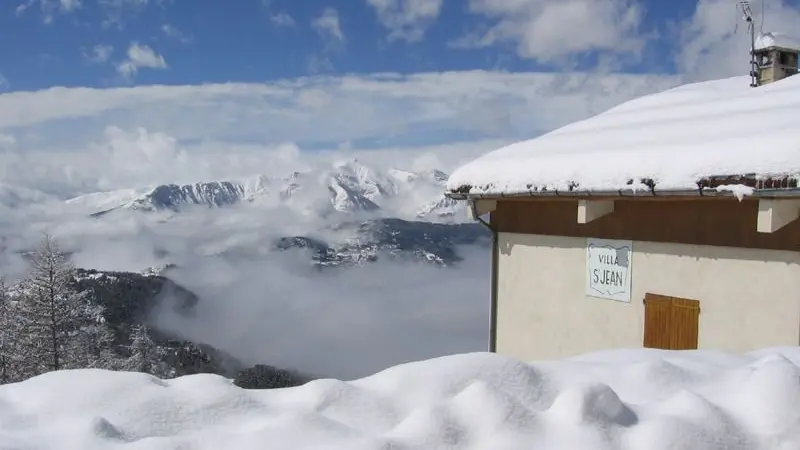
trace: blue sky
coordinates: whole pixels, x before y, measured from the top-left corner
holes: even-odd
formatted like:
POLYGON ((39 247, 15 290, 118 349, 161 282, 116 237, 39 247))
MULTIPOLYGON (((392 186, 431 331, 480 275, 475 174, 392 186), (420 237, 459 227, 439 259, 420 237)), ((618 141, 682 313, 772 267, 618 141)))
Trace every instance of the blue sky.
MULTIPOLYGON (((418 4, 430 3, 434 12, 415 16, 409 1, 388 1, 381 17, 380 1, 358 0, 190 0, 6 0, 0 18, 4 38, 0 43, 0 70, 12 90, 27 90, 53 86, 100 86, 155 83, 182 84, 235 81, 261 81, 321 74, 392 72, 404 73, 482 69, 516 71, 542 71, 596 68, 598 51, 590 47, 569 54, 569 61, 550 61, 520 54, 513 38, 478 48, 454 48, 454 43, 468 35, 485 31, 514 17, 493 7, 490 0, 422 0, 418 4), (134 77, 122 78, 117 70, 133 42, 163 57, 164 68, 139 68, 134 77), (391 36, 391 23, 402 23, 422 36, 391 36), (336 21, 315 27, 313 23, 327 11, 335 13, 336 21), (104 48, 108 60, 91 62, 89 55, 102 56, 104 48)), ((641 16, 636 24, 636 33, 646 37, 642 53, 635 57, 623 51, 614 69, 631 72, 675 72, 676 23, 689 21, 697 8, 697 0, 650 0, 635 3, 641 16)), ((728 0, 728 27, 735 28, 735 1, 728 0)), ((597 20, 619 28, 619 24, 600 16, 597 20)), ((799 0, 784 2, 796 6, 799 0)))
MULTIPOLYGON (((448 170, 507 143, 538 136, 555 128, 598 113, 627 100, 685 83, 748 74, 749 41, 736 10, 737 0, 92 0, 0 0, 0 181, 64 196, 167 182, 189 182, 292 170, 313 162, 352 156, 399 168, 427 167, 448 170)), ((800 0, 764 0, 764 31, 800 31, 800 0)))

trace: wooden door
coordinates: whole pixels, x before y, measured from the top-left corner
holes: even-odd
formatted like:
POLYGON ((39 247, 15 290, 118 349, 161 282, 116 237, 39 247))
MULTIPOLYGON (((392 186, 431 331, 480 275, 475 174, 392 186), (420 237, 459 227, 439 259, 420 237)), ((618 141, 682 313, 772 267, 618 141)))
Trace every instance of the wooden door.
POLYGON ((676 350, 698 349, 699 321, 700 310, 699 301, 695 300, 647 293, 644 300, 645 308, 643 347, 676 350))

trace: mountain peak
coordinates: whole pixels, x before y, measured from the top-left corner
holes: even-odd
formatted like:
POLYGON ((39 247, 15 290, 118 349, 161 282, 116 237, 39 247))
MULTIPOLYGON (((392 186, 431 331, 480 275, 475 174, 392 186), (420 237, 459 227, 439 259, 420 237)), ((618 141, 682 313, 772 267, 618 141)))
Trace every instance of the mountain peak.
POLYGON ((335 212, 347 212, 385 210, 386 214, 410 218, 451 216, 455 205, 444 200, 442 183, 446 181, 448 175, 438 170, 416 172, 399 169, 379 170, 362 163, 357 157, 336 161, 332 166, 318 168, 311 171, 296 171, 284 176, 260 174, 234 181, 209 181, 183 185, 173 184, 163 184, 146 190, 136 189, 90 194, 67 201, 76 207, 94 209, 93 214, 98 217, 107 212, 120 209, 147 211, 172 211, 177 212, 185 207, 202 206, 212 208, 225 207, 241 203, 257 203, 263 205, 282 205, 299 212, 325 215, 335 212))
POLYGON ((129 202, 124 206, 131 209, 156 210, 171 210, 176 211, 186 205, 204 205, 210 207, 219 207, 238 203, 245 194, 243 185, 227 181, 213 181, 196 183, 189 185, 166 184, 158 186, 149 192, 129 202))

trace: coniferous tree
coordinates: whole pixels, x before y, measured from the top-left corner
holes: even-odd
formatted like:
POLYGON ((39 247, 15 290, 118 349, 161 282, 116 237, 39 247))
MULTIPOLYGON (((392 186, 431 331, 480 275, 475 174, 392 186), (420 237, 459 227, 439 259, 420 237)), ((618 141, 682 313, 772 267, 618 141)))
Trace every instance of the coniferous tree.
POLYGON ((23 335, 17 305, 19 296, 15 294, 16 289, 6 284, 4 279, 0 278, 0 384, 10 383, 23 380, 30 374, 26 372, 26 356, 20 346, 19 339, 23 335))
POLYGON ((130 351, 130 356, 124 365, 124 370, 151 374, 161 378, 169 378, 174 376, 174 370, 167 365, 163 360, 164 354, 163 350, 153 341, 146 325, 140 324, 132 328, 130 337, 131 342, 128 348, 130 351))
POLYGON ((20 325, 17 342, 24 354, 27 374, 31 376, 52 370, 93 366, 99 362, 99 356, 104 353, 98 348, 105 345, 104 325, 99 318, 102 314, 102 310, 91 306, 86 293, 75 289, 74 281, 77 271, 52 237, 44 234, 38 249, 32 257, 28 275, 20 284, 20 296, 15 309, 20 325))
POLYGON ((14 318, 11 308, 11 301, 8 294, 8 291, 3 278, 0 278, 0 384, 4 384, 14 380, 13 367, 12 362, 14 357, 13 352, 13 346, 15 335, 14 331, 15 329, 14 318))
POLYGON ((99 305, 95 305, 85 299, 82 305, 77 305, 76 313, 72 319, 70 335, 64 351, 64 368, 87 368, 116 369, 120 367, 123 361, 113 352, 114 335, 111 329, 107 326, 104 314, 104 308, 99 305))

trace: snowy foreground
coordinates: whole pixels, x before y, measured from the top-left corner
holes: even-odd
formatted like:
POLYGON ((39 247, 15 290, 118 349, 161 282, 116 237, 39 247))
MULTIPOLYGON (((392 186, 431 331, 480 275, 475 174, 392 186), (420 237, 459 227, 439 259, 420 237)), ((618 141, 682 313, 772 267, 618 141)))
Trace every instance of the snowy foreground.
POLYGON ((216 376, 194 375, 165 382, 142 374, 81 370, 46 374, 15 385, 0 386, 0 449, 87 449, 106 448, 155 449, 539 449, 800 449, 800 348, 766 350, 741 356, 712 352, 673 352, 641 350, 601 352, 563 361, 528 364, 490 354, 467 354, 402 365, 354 382, 319 380, 297 388, 269 391, 246 391, 233 386, 229 380, 216 376))

